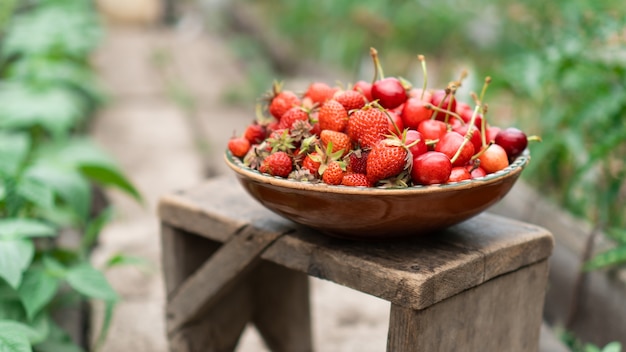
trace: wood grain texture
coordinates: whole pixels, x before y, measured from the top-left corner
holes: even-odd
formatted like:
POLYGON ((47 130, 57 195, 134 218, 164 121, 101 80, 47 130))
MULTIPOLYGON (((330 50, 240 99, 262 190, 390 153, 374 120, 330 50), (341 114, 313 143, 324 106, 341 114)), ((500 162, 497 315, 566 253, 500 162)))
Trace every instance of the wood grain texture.
POLYGON ((495 351, 526 352, 537 351, 542 317, 542 310, 548 271, 547 259, 495 278, 481 285, 458 294, 423 310, 414 310, 396 305, 392 305, 391 311, 387 350, 396 352, 423 351, 463 351, 472 352, 495 351))
POLYGON ((262 232, 247 226, 222 245, 206 262, 177 287, 169 298, 166 311, 168 319, 168 330, 171 334, 185 324, 191 323, 195 319, 203 315, 205 311, 212 306, 257 263, 260 254, 278 238, 284 233, 276 232, 262 232))
POLYGON ((217 234, 216 229, 234 232, 239 226, 249 226, 260 231, 275 232, 294 231, 278 240, 262 254, 262 258, 322 279, 326 279, 412 309, 422 309, 456 294, 480 284, 492 278, 545 259, 552 253, 553 241, 551 234, 543 228, 484 213, 474 218, 446 230, 426 237, 404 240, 365 242, 343 240, 324 235, 275 215, 252 199, 233 178, 226 177, 212 180, 196 188, 162 199, 160 213, 164 222, 215 240, 222 240, 232 235, 217 234))

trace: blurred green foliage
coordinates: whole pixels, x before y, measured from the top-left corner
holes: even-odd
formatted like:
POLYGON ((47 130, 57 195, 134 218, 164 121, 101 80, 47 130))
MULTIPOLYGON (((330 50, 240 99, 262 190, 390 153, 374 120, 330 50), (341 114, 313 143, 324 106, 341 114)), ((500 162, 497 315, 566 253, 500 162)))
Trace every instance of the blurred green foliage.
POLYGON ((92 189, 94 185, 118 188, 140 201, 140 195, 114 162, 85 135, 85 127, 94 109, 104 100, 94 72, 89 63, 89 56, 99 43, 102 33, 91 2, 63 0, 1 2, 0 11, 0 333, 0 351, 78 351, 82 350, 52 318, 53 312, 88 297, 105 301, 105 318, 98 342, 105 336, 117 296, 102 272, 90 265, 89 253, 102 229, 113 216, 110 208, 94 211, 92 189), (61 245, 56 239, 62 231, 81 233, 81 242, 73 246, 61 245))
MULTIPOLYGON (((442 85, 457 77, 457 68, 467 66, 476 83, 483 84, 481 78, 488 75, 494 78, 486 99, 490 106, 491 122, 516 125, 529 133, 540 135, 544 142, 530 144, 533 160, 524 178, 573 213, 586 219, 609 234, 621 233, 626 227, 626 167, 624 163, 626 152, 626 15, 626 2, 618 0, 595 1, 581 0, 548 2, 537 0, 504 1, 498 0, 462 1, 394 0, 383 2, 373 0, 319 1, 289 0, 247 0, 248 5, 257 7, 270 26, 301 53, 302 57, 352 72, 356 78, 371 78, 368 47, 377 47, 387 74, 401 75, 415 81, 414 76, 420 77, 416 54, 423 54, 439 78, 435 84, 442 85)), ((593 268, 626 262, 626 241, 617 241, 617 252, 605 254, 588 267, 593 268)), ((479 89, 475 83, 467 82, 471 90, 479 89)))

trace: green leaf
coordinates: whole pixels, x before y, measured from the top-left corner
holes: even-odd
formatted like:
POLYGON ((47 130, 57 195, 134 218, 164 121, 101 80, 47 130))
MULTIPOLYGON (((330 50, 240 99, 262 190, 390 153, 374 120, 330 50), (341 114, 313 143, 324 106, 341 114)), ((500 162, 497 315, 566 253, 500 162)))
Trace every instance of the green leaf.
POLYGON ((31 202, 44 210, 48 210, 54 207, 54 192, 49 186, 35 179, 27 177, 23 177, 18 184, 17 189, 17 194, 31 202))
POLYGON ((59 279, 49 274, 44 268, 38 267, 31 267, 24 273, 21 285, 17 290, 27 314, 28 318, 31 319, 54 298, 59 286, 59 279))
POLYGON ((0 219, 0 239, 12 239, 38 237, 54 237, 57 233, 56 229, 44 222, 32 219, 22 218, 11 218, 7 219, 0 219))
POLYGON ((626 244, 606 251, 601 253, 597 255, 586 263, 585 262, 584 269, 587 270, 592 270, 614 265, 620 264, 626 262, 626 244))
POLYGON ((86 177, 104 186, 114 186, 124 191, 140 203, 142 200, 141 196, 138 191, 127 179, 120 171, 110 165, 85 164, 79 168, 86 177))
POLYGON ((41 126, 55 137, 59 137, 67 134, 85 114, 85 106, 83 100, 76 94, 67 89, 57 87, 35 88, 15 83, 2 83, 0 87, 0 108, 0 127, 12 129, 26 129, 36 126, 41 126))
POLYGON ((0 131, 0 175, 4 174, 6 175, 15 176, 26 157, 31 144, 28 134, 24 133, 9 133, 0 131))
POLYGON ((94 350, 97 351, 99 350, 105 341, 109 330, 113 315, 116 302, 114 301, 105 301, 105 305, 103 321, 102 326, 98 335, 95 342, 94 350))
POLYGON ((611 228, 606 231, 607 235, 616 241, 622 244, 626 245, 626 229, 612 228, 611 228))
POLYGON ((25 177, 36 180, 50 187, 73 211, 83 222, 88 219, 91 200, 91 192, 89 183, 83 176, 76 171, 62 165, 55 165, 50 162, 38 162, 38 164, 27 169, 25 177))
POLYGON ((101 299, 107 301, 115 301, 119 298, 116 293, 110 285, 105 276, 99 271, 94 268, 88 263, 84 262, 73 267, 68 270, 66 278, 71 287, 87 297, 101 299))
POLYGON ((105 225, 109 223, 112 219, 114 214, 112 206, 105 209, 92 220, 88 223, 83 236, 81 240, 81 250, 83 254, 87 254, 92 248, 96 243, 101 232, 105 225))
POLYGON ((606 345, 602 350, 602 352, 621 352, 622 350, 622 346, 620 342, 615 341, 606 345))
POLYGON ((18 335, 14 334, 9 331, 5 332, 0 330, 0 351, 5 352, 32 352, 32 348, 26 337, 22 335, 18 335))
POLYGON ((34 344, 42 341, 46 336, 42 336, 42 332, 38 331, 32 327, 28 325, 19 322, 8 320, 0 320, 0 332, 7 333, 14 336, 21 336, 25 337, 29 343, 34 344))
POLYGON ((14 240, 0 240, 0 277, 4 279, 11 287, 16 288, 20 285, 22 278, 22 274, 31 262, 35 251, 34 245, 32 241, 25 239, 18 239, 14 240))
POLYGON ((131 256, 123 254, 115 254, 107 260, 105 266, 107 269, 112 267, 128 265, 134 266, 138 267, 142 269, 146 272, 149 272, 151 268, 149 261, 144 258, 135 256, 131 256))

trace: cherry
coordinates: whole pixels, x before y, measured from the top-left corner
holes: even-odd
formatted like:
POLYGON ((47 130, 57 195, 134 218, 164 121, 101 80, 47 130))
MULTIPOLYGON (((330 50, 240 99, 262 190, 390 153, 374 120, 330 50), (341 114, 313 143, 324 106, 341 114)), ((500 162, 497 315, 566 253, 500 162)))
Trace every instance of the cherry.
POLYGON ((520 155, 527 147, 528 141, 526 134, 522 131, 518 129, 513 127, 509 127, 501 131, 496 135, 495 139, 495 143, 503 148, 510 159, 513 159, 520 155))
POLYGON ((485 150, 481 153, 478 159, 480 160, 480 167, 487 173, 493 173, 506 168, 509 164, 508 160, 508 156, 504 148, 497 144, 492 144, 485 150))
POLYGON ((418 130, 426 140, 437 140, 442 138, 447 132, 447 128, 446 124, 442 121, 429 119, 421 122, 418 127, 418 130))
POLYGON ((423 185, 440 184, 444 183, 449 179, 452 169, 452 165, 449 158, 445 154, 434 151, 429 151, 414 158, 413 163, 413 167, 411 171, 411 177, 414 183, 423 185))
POLYGON ((488 128, 487 126, 486 139, 486 143, 496 142, 495 141, 495 139, 497 135, 501 130, 501 128, 496 126, 489 126, 488 128))
MULTIPOLYGON (((460 101, 457 105, 456 110, 457 114, 462 118, 465 123, 469 123, 471 120, 474 110, 471 106, 465 103, 461 102, 460 101)), ((483 115, 479 113, 475 118, 474 125, 480 129, 482 128, 482 125, 483 115)))
POLYGON ((394 77, 388 77, 377 81, 372 84, 371 94, 374 100, 378 100, 380 105, 387 109, 392 109, 399 106, 407 100, 407 96, 406 91, 400 80, 394 77))
POLYGON ((428 148, 425 142, 425 139, 423 139, 421 133, 415 130, 407 130, 405 138, 405 144, 410 145, 409 150, 414 158, 418 156, 427 152, 428 148), (419 141, 412 146, 415 141, 419 141))
POLYGON ((401 114, 402 119, 405 127, 417 129, 419 125, 422 121, 430 119, 433 113, 433 110, 427 108, 426 105, 429 102, 418 98, 412 97, 407 100, 404 104, 401 114))
POLYGON ((463 166, 469 162, 474 153, 474 145, 470 142, 465 142, 465 137, 457 132, 451 131, 443 136, 437 144, 435 148, 435 151, 443 153, 449 157, 453 166, 463 166))
POLYGON ((370 47, 370 54, 374 62, 375 70, 374 81, 372 84, 371 91, 372 99, 377 101, 384 109, 393 109, 404 103, 408 98, 405 87, 399 79, 394 77, 389 77, 385 78, 383 72, 376 49, 370 47), (376 80, 379 76, 381 79, 376 80))
POLYGON ((423 101, 428 102, 430 102, 432 98, 432 92, 430 91, 419 88, 413 88, 409 90, 408 97, 411 98, 416 98, 423 101))
POLYGON ((471 179, 471 175, 469 170, 465 167, 458 166, 451 169, 451 173, 449 177, 447 182, 457 182, 465 180, 471 179))
POLYGON ((372 86, 372 84, 363 80, 359 80, 354 84, 353 89, 354 90, 360 92, 364 95, 368 102, 369 102, 373 101, 371 92, 372 86))
POLYGON ((471 165, 466 166, 466 168, 467 169, 468 169, 472 179, 473 179, 486 176, 487 174, 484 169, 478 166, 478 167, 471 165))
MULTIPOLYGON (((473 131, 472 136, 470 140, 472 144, 474 147, 474 151, 476 152, 482 149, 482 140, 479 128, 474 125, 471 128, 473 131)), ((454 126, 453 125, 452 130, 464 136, 465 136, 468 131, 470 127, 469 123, 464 125, 454 126)))
MULTIPOLYGON (((430 102, 435 106, 452 112, 456 112, 456 106, 457 102, 453 94, 449 94, 446 96, 446 90, 437 90, 432 93, 432 97, 430 102)), ((444 120, 446 114, 442 114, 438 115, 438 119, 444 120)))

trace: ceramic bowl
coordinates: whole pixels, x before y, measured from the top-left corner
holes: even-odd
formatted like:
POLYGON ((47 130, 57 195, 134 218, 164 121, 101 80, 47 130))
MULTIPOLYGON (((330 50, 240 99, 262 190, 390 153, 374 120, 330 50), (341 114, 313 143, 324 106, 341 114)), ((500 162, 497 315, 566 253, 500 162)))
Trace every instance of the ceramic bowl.
POLYGON ((377 240, 411 236, 426 235, 464 221, 482 212, 497 202, 507 194, 519 177, 524 167, 528 164, 530 157, 528 152, 517 158, 507 168, 481 178, 446 184, 393 189, 338 186, 333 186, 322 183, 310 183, 270 176, 249 168, 227 151, 225 157, 226 164, 234 170, 241 185, 253 198, 272 211, 297 223, 311 227, 333 236, 360 240, 367 239, 377 240))

